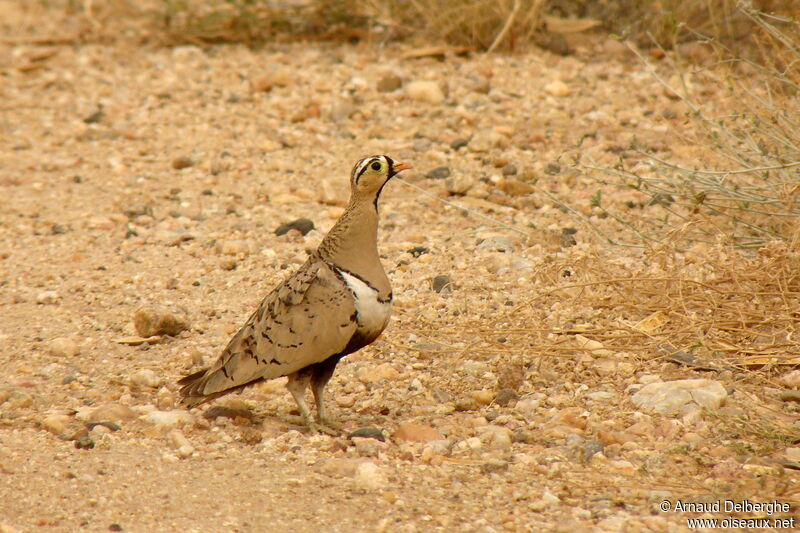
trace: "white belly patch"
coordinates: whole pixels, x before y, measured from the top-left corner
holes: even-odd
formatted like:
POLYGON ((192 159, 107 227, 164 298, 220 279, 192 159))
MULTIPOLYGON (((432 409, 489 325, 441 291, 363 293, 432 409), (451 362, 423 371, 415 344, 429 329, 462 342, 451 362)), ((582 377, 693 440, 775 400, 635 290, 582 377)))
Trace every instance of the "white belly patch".
POLYGON ((359 329, 366 332, 379 332, 383 330, 387 323, 390 315, 391 301, 382 302, 378 300, 378 292, 358 278, 344 271, 339 270, 341 275, 353 293, 355 298, 357 316, 360 328, 359 329))

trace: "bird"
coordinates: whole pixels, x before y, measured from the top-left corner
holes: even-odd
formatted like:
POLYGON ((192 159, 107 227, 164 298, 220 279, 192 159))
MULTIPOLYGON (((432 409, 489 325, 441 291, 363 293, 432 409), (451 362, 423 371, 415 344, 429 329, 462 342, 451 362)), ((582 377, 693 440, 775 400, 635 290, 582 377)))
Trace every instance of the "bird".
POLYGON ((389 322, 393 295, 390 282, 380 260, 377 246, 378 200, 386 184, 400 172, 412 168, 410 164, 395 161, 386 155, 375 155, 360 159, 353 167, 350 177, 351 197, 343 213, 303 265, 270 292, 227 344, 213 365, 186 376, 178 381, 182 404, 191 408, 265 380, 288 376, 287 388, 293 397, 305 424, 312 431, 337 435, 342 426, 327 417, 324 402, 324 390, 340 359, 376 341, 389 322), (304 395, 310 384, 315 401, 317 417, 312 416, 304 395))

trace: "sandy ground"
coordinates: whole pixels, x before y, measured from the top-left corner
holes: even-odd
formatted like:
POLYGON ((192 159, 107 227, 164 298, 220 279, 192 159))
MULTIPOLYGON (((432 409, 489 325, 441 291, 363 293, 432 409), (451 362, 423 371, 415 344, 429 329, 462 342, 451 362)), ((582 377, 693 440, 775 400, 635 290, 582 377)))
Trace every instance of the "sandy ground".
MULTIPOLYGON (((687 519, 704 513, 661 512, 659 502, 780 501, 791 507, 769 517, 797 517, 798 474, 770 461, 777 457, 797 461, 800 450, 790 447, 796 408, 776 400, 782 386, 736 369, 698 370, 668 362, 651 346, 617 348, 604 331, 621 321, 634 325, 657 309, 634 289, 591 285, 598 279, 648 274, 658 262, 638 249, 613 246, 577 223, 540 190, 592 212, 590 199, 599 187, 571 171, 566 156, 576 145, 611 167, 634 136, 685 164, 701 162, 702 150, 670 134, 691 127, 681 103, 669 97, 640 64, 609 40, 596 36, 565 58, 540 51, 517 55, 406 58, 410 48, 300 44, 252 50, 239 46, 157 48, 110 45, 0 44, 0 420, 0 531, 688 531, 687 519), (343 437, 309 435, 298 423, 295 406, 279 379, 186 414, 177 404, 176 379, 212 360, 265 294, 301 262, 343 211, 350 169, 356 158, 382 152, 415 165, 407 181, 521 231, 511 231, 394 182, 382 194, 380 246, 396 297, 393 322, 378 342, 343 361, 328 388, 331 414, 345 427, 343 437), (632 394, 648 383, 697 378, 723 384, 724 406, 685 415, 655 414, 632 404, 632 394), (138 340, 132 317, 140 307, 164 306, 187 316, 191 327, 176 336, 138 340), (301 217, 312 219, 317 229, 275 236, 277 226, 301 217), (347 438, 347 433, 369 426, 380 428, 388 439, 347 438), (433 291, 433 279, 444 274, 451 280, 442 292, 433 291), (208 417, 203 410, 223 405, 231 416, 208 417)), ((611 203, 643 202, 637 191, 604 190, 611 203)), ((596 216, 595 226, 611 236, 621 229, 611 219, 596 216)), ((764 512, 710 512, 709 518, 766 516, 764 512)), ((753 270, 766 260, 752 254, 733 260, 753 270)), ((687 261, 687 276, 704 276, 696 258, 687 261)), ((713 100, 714 83, 701 88, 713 100)))

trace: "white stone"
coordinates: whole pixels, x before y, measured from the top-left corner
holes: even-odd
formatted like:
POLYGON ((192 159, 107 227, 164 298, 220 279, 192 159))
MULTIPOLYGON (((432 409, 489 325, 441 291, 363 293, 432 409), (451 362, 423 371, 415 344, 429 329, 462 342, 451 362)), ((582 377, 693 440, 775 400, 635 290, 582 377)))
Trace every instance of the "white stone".
POLYGON ((545 92, 553 96, 560 97, 564 97, 570 95, 570 89, 568 85, 563 82, 559 80, 556 80, 544 86, 545 92))
POLYGON ((447 178, 445 185, 448 192, 455 195, 462 195, 468 192, 472 188, 474 187, 477 181, 474 177, 466 174, 460 174, 447 178))
POLYGON ((535 414, 539 407, 540 403, 538 400, 531 398, 525 398, 518 401, 515 406, 515 410, 521 414, 526 418, 532 418, 535 414))
POLYGON ((509 449, 512 445, 512 431, 508 428, 495 425, 490 425, 480 428, 481 433, 480 440, 492 449, 499 450, 504 450, 509 449))
POLYGON ((484 153, 492 151, 494 149, 503 149, 509 146, 509 139, 500 133, 492 129, 484 129, 475 133, 468 143, 468 149, 473 152, 484 153))
POLYGON ((156 410, 146 414, 140 418, 157 426, 168 428, 181 426, 193 423, 193 416, 187 411, 180 409, 176 409, 168 411, 160 411, 156 410))
POLYGON ((368 461, 359 464, 356 468, 354 479, 355 485, 359 488, 366 490, 376 490, 386 486, 388 481, 385 473, 382 468, 372 462, 368 461))
POLYGON ((76 341, 70 338, 64 337, 60 337, 52 340, 48 345, 48 350, 50 354, 59 357, 76 357, 80 352, 80 348, 76 341))
POLYGON ((155 388, 160 386, 161 382, 161 378, 157 376, 153 370, 147 369, 142 369, 131 374, 130 379, 131 383, 143 387, 150 387, 155 388))
POLYGON ((50 304, 56 304, 60 297, 56 291, 44 291, 37 294, 36 299, 37 303, 45 305, 50 304))
POLYGON ((560 499, 549 491, 545 491, 542 496, 542 497, 534 501, 529 505, 529 509, 533 511, 538 512, 542 511, 556 504, 560 503, 560 499))
POLYGON ((364 383, 372 383, 384 380, 394 381, 398 379, 400 374, 390 363, 384 363, 375 367, 361 367, 357 372, 357 376, 360 381, 364 383))
POLYGON ((433 81, 412 81, 406 85, 405 91, 410 98, 417 101, 433 104, 440 104, 444 101, 445 97, 439 84, 433 81))
POLYGON ((678 414, 685 414, 699 406, 712 410, 717 409, 722 406, 727 396, 727 392, 724 386, 719 382, 707 379, 691 379, 647 384, 632 396, 632 400, 635 405, 643 410, 671 415, 678 414))

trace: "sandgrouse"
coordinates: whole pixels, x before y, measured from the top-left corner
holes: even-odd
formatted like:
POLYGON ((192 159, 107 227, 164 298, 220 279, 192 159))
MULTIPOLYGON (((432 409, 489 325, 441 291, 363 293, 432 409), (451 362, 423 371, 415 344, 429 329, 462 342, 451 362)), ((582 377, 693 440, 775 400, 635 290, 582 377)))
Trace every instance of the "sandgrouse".
POLYGON ((386 183, 400 171, 412 168, 408 164, 397 162, 384 155, 365 157, 356 163, 350 176, 351 194, 349 203, 343 214, 303 265, 269 293, 239 331, 234 335, 213 365, 183 378, 179 381, 183 404, 192 407, 263 380, 288 376, 287 388, 294 398, 305 423, 313 430, 331 432, 334 424, 326 419, 323 397, 324 389, 340 359, 371 343, 381 334, 389 320, 392 295, 390 283, 380 261, 377 248, 378 199, 386 183), (305 399, 305 391, 310 382, 318 413, 315 424, 305 399))

